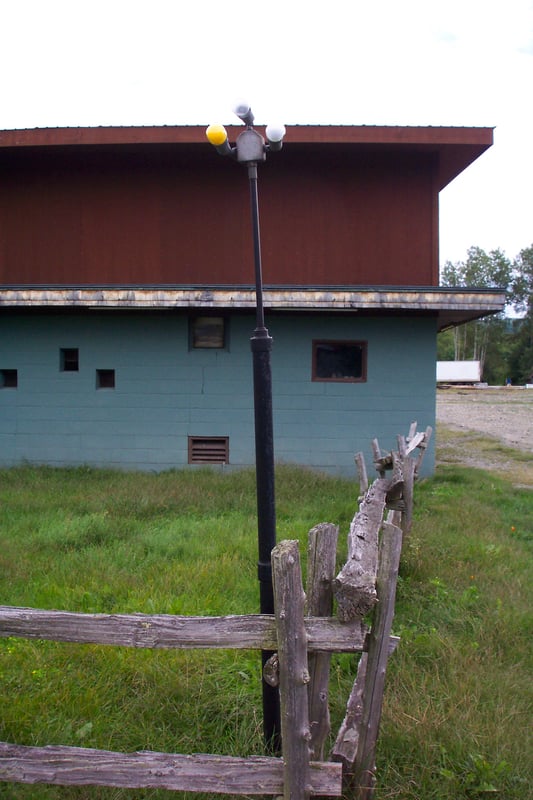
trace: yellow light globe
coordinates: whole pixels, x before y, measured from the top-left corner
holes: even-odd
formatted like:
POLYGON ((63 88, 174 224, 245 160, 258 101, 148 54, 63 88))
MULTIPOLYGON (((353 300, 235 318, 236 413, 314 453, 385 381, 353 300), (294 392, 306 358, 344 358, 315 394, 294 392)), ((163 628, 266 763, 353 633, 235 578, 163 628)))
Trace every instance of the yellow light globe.
POLYGON ((214 146, 219 146, 223 144, 228 139, 226 130, 223 125, 217 124, 213 124, 208 127, 206 131, 206 136, 209 142, 214 146))

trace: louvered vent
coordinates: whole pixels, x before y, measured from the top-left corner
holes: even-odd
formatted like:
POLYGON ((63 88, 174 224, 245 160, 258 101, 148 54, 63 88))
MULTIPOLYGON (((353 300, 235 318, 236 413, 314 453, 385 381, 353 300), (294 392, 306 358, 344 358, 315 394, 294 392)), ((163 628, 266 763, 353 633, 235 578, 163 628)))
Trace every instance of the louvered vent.
POLYGON ((229 463, 229 437, 189 437, 188 442, 188 463, 193 464, 225 464, 229 463))

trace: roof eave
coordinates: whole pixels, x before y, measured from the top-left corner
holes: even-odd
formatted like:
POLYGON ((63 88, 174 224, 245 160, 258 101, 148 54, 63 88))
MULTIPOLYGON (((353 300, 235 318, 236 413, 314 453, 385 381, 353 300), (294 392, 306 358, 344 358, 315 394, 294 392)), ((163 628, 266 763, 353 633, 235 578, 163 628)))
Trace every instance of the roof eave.
MULTIPOLYGON (((504 311, 506 292, 499 288, 487 289, 429 287, 265 287, 264 292, 264 307, 269 312, 352 313, 383 315, 397 314, 435 316, 440 330, 504 311)), ((7 286, 0 290, 0 308, 39 309, 61 308, 65 309, 154 310, 203 309, 246 310, 255 308, 255 290, 251 287, 203 286, 192 287, 174 286, 109 286, 105 287, 71 286, 7 286)))

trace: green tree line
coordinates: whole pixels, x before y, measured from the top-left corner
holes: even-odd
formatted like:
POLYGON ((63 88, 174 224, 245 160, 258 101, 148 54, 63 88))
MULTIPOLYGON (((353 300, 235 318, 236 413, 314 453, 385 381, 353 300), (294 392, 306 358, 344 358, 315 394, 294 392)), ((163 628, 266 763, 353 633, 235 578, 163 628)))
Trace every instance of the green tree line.
POLYGON ((506 308, 504 312, 471 322, 443 332, 438 337, 438 360, 480 360, 482 369, 482 379, 492 385, 500 385, 510 380, 514 386, 532 382, 533 368, 533 245, 523 249, 512 261, 499 249, 486 252, 478 247, 472 247, 468 250, 466 260, 454 263, 447 261, 441 272, 441 285, 452 287, 501 288, 506 290, 507 296, 506 308), (510 311, 514 311, 514 316, 508 316, 510 311))

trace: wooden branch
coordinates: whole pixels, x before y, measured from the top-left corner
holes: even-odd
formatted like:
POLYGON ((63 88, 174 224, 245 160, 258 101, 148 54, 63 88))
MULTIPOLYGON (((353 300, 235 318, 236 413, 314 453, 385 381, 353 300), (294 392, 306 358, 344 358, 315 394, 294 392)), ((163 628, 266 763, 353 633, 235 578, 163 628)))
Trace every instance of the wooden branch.
POLYGON ((393 452, 391 453, 392 467, 392 473, 386 493, 385 504, 388 509, 395 508, 399 508, 403 507, 404 501, 404 464, 403 459, 393 452))
POLYGON ((419 450, 419 454, 415 466, 415 479, 418 477, 425 453, 432 435, 433 430, 431 426, 428 426, 425 431, 423 440, 418 446, 419 450))
POLYGON ((408 455, 412 452, 417 448, 421 446, 424 440, 425 436, 424 432, 419 432, 412 436, 413 437, 408 437, 407 442, 405 455, 408 455))
POLYGON ((390 484, 388 480, 380 478, 375 480, 366 494, 351 524, 348 539, 348 557, 346 563, 334 581, 334 590, 338 606, 337 611, 340 621, 346 621, 363 617, 376 604, 376 590, 375 586, 377 570, 378 550, 378 535, 382 523, 386 496, 390 484))
MULTIPOLYGON (((31 784, 38 783, 78 786, 88 785, 133 788, 159 788, 182 791, 244 795, 279 795, 283 793, 283 763, 281 759, 266 757, 241 758, 213 755, 186 755, 143 752, 125 754, 107 751, 63 746, 27 747, 0 742, 0 781, 12 781, 31 784)), ((309 771, 310 794, 340 796, 342 779, 341 764, 311 763, 309 771)))
POLYGON ((362 452, 358 452, 355 456, 355 460, 357 467, 359 476, 360 490, 360 494, 362 498, 367 491, 369 487, 365 458, 362 452))
MULTIPOLYGON (((42 639, 55 641, 161 649, 253 649, 274 650, 278 647, 274 615, 252 615, 217 617, 196 617, 161 615, 126 615, 86 614, 71 612, 0 606, 0 637, 12 636, 31 639, 42 639)), ((363 649, 367 628, 356 619, 350 626, 342 625, 337 619, 309 617, 305 622, 309 650, 329 652, 357 652, 363 649)))
POLYGON ((413 512, 415 469, 416 465, 414 460, 410 458, 406 458, 403 465, 404 481, 403 493, 404 505, 402 509, 402 513, 401 526, 404 533, 406 534, 410 532, 412 524, 413 512))
POLYGON ((345 715, 331 753, 332 760, 342 763, 346 772, 351 773, 357 753, 363 710, 363 696, 365 685, 368 655, 367 653, 363 653, 358 664, 357 675, 350 694, 345 715))
POLYGON ((375 754, 380 722, 387 662, 388 658, 388 646, 394 612, 396 589, 402 542, 402 534, 401 529, 385 521, 380 549, 380 565, 377 583, 379 602, 376 608, 373 626, 370 635, 363 699, 363 707, 358 740, 357 753, 353 770, 352 786, 357 787, 356 797, 360 800, 368 800, 372 797, 375 778, 375 754))
MULTIPOLYGON (((309 530, 306 593, 306 614, 314 616, 331 616, 333 605, 333 581, 335 574, 338 527, 330 523, 322 523, 309 530)), ((310 680, 308 689, 310 730, 311 734, 310 747, 312 760, 323 760, 324 744, 330 732, 329 698, 329 677, 331 656, 327 653, 309 653, 308 658, 310 680)))
POLYGON ((284 784, 283 797, 287 800, 307 800, 310 795, 310 757, 309 742, 311 737, 309 725, 308 696, 309 673, 308 669, 306 635, 304 624, 304 611, 305 597, 302 585, 298 541, 283 541, 272 550, 274 602, 278 641, 281 721, 281 735, 283 744, 284 784))
POLYGON ((276 651, 267 659, 263 667, 263 671, 262 672, 264 681, 270 686, 275 687, 279 686, 279 659, 278 654, 276 651))

